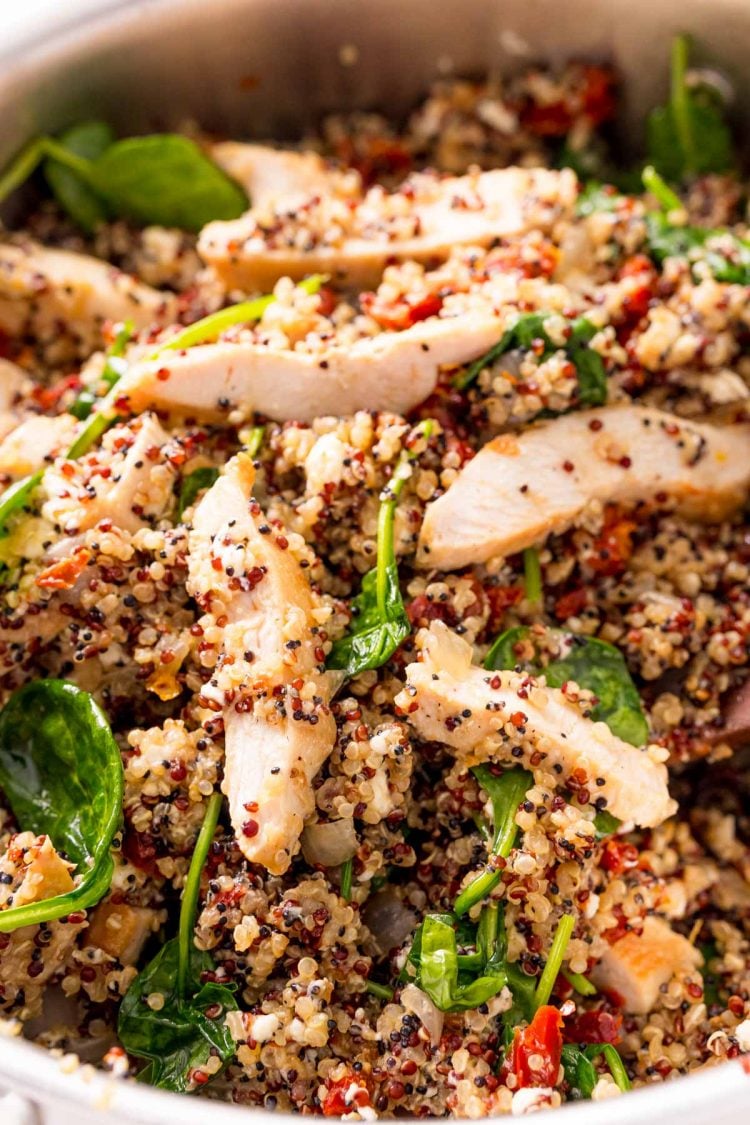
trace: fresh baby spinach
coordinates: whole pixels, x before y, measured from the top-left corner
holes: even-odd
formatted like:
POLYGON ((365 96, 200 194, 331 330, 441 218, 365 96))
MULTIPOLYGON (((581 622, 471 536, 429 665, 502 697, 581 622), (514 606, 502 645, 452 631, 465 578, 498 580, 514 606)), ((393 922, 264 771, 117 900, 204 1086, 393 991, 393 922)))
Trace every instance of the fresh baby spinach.
POLYGON ((635 746, 643 746, 648 739, 648 724, 643 712, 639 694, 620 651, 612 645, 595 638, 578 636, 559 630, 547 630, 547 636, 557 640, 560 655, 545 664, 541 656, 540 643, 543 637, 521 625, 502 633, 493 644, 485 660, 485 667, 490 670, 513 669, 519 665, 533 674, 544 674, 549 685, 559 689, 566 681, 573 681, 596 695, 597 703, 592 712, 592 719, 606 723, 615 735, 635 746), (531 659, 519 662, 518 651, 528 644, 534 646, 534 655, 531 659))
POLYGON ((619 1089, 624 1092, 631 1089, 631 1084, 619 1053, 612 1044, 603 1043, 587 1045, 565 1044, 562 1049, 561 1058, 566 1080, 573 1091, 582 1099, 590 1099, 600 1076, 592 1062, 600 1055, 603 1056, 612 1077, 619 1089))
POLYGON ((465 390, 475 382, 482 370, 493 364, 505 354, 514 350, 528 351, 533 348, 539 360, 546 360, 559 351, 563 351, 574 366, 578 377, 578 404, 586 406, 604 405, 607 398, 607 378, 603 360, 599 354, 588 346, 599 329, 582 315, 569 322, 565 342, 561 345, 553 342, 544 326, 552 314, 548 312, 524 313, 504 332, 498 343, 455 378, 454 385, 461 390, 465 390))
MULTIPOLYGON (((50 157, 44 163, 44 174, 51 191, 62 208, 86 233, 91 233, 108 218, 108 210, 102 198, 98 195, 74 172, 60 161, 50 157)), ((59 137, 59 144, 75 155, 90 160, 95 160, 116 141, 111 127, 106 122, 92 121, 74 125, 59 137)))
POLYGON ((31 682, 15 692, 0 713, 0 786, 21 829, 48 836, 56 850, 76 865, 77 886, 70 892, 0 912, 0 932, 9 932, 21 926, 50 921, 96 904, 110 888, 113 870, 110 846, 121 817, 123 774, 120 753, 106 718, 90 695, 69 683, 53 679, 31 682))
POLYGON ((688 69, 689 42, 686 36, 678 36, 672 43, 670 97, 666 105, 655 108, 649 115, 647 123, 647 151, 649 163, 666 179, 678 182, 691 176, 724 172, 731 166, 733 159, 731 134, 724 118, 723 106, 716 92, 704 83, 690 83, 688 69))
MULTIPOLYGON (((515 819, 520 804, 533 784, 533 777, 529 772, 517 766, 497 774, 488 765, 480 765, 471 770, 490 798, 493 812, 492 836, 488 850, 491 858, 507 858, 514 845, 517 834, 515 819)), ((491 866, 470 882, 461 892, 456 900, 454 911, 459 917, 469 912, 472 907, 487 897, 500 881, 502 875, 491 866)))
POLYGON ((185 511, 193 505, 198 495, 206 489, 210 488, 219 477, 219 470, 211 466, 207 466, 196 469, 185 477, 182 483, 179 495, 177 514, 178 521, 182 521, 185 511))
POLYGON ((155 134, 110 141, 105 123, 91 122, 70 130, 58 139, 44 136, 30 142, 0 178, 0 202, 25 181, 43 160, 49 183, 61 205, 84 229, 92 229, 107 217, 125 218, 141 224, 154 224, 197 232, 211 220, 230 220, 238 217, 248 208, 248 199, 240 185, 230 178, 189 138, 176 134, 155 134))
POLYGON ((209 800, 204 820, 196 843, 182 896, 178 936, 166 942, 160 951, 135 979, 122 1000, 118 1020, 118 1037, 129 1054, 148 1060, 148 1064, 138 1076, 139 1081, 175 1092, 189 1092, 219 1072, 203 1069, 211 1058, 219 1058, 222 1069, 234 1054, 235 1044, 225 1022, 226 1013, 238 1008, 231 988, 211 982, 201 984, 201 975, 215 970, 211 955, 196 948, 193 937, 202 872, 218 821, 222 799, 216 792, 209 800), (204 1076, 202 1083, 195 1083, 196 1070, 204 1076))
MULTIPOLYGON (((390 480, 381 496, 377 536, 377 565, 363 577, 360 593, 352 600, 353 627, 345 636, 335 642, 328 659, 328 668, 344 671, 349 677, 382 666, 410 633, 410 625, 401 594, 394 545, 394 524, 396 504, 406 481, 411 473, 411 463, 417 454, 407 447, 403 452, 390 480)), ((414 436, 429 439, 434 425, 429 419, 415 428, 414 436)))

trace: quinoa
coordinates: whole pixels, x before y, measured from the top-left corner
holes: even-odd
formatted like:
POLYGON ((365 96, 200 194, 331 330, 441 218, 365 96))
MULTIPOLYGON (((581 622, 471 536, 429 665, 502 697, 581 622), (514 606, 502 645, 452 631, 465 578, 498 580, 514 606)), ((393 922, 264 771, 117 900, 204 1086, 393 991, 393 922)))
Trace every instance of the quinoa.
MULTIPOLYGON (((463 385, 456 365, 443 366, 431 395, 407 415, 382 410, 278 421, 229 402, 223 422, 153 412, 132 416, 124 400, 116 424, 79 460, 67 457, 71 409, 83 389, 98 394, 116 326, 108 320, 57 324, 45 315, 43 295, 2 339, 3 356, 22 370, 22 390, 0 408, 2 484, 23 476, 12 427, 64 419, 30 434, 46 472, 22 520, 1 540, 0 683, 3 703, 33 679, 63 678, 97 699, 111 727, 124 765, 122 824, 112 842, 112 884, 98 905, 0 935, 0 1015, 23 1022, 36 1042, 133 1078, 143 1064, 117 1041, 117 1007, 164 937, 174 931, 191 858, 212 794, 228 789, 226 699, 259 720, 280 713, 331 722, 331 751, 310 780, 301 845, 295 839, 278 871, 247 856, 263 810, 246 805, 245 840, 224 808, 203 872, 192 942, 210 962, 200 980, 232 988, 237 1007, 224 1020, 233 1046, 226 1067, 214 1051, 192 1084, 239 1105, 363 1119, 406 1115, 480 1117, 559 1105, 576 1096, 567 1069, 532 1049, 523 1080, 516 1052, 531 1014, 517 1012, 512 978, 479 1003, 440 1010, 414 973, 413 935, 427 915, 452 920, 458 897, 486 874, 493 884, 464 921, 500 911, 507 961, 526 986, 539 985, 562 919, 574 920, 551 998, 568 1044, 615 1042, 631 1083, 646 1086, 750 1051, 750 881, 747 765, 725 724, 726 700, 747 681, 750 626, 748 526, 741 510, 698 524, 672 504, 597 502, 536 548, 542 591, 533 597, 520 552, 449 571, 419 566, 417 552, 424 515, 490 440, 581 407, 578 373, 566 349, 572 318, 590 322, 589 348, 606 376, 606 405, 646 404, 685 419, 743 421, 750 391, 748 287, 714 278, 703 261, 648 256, 647 198, 625 194, 609 209, 580 214, 560 195, 529 230, 484 246, 459 246, 442 261, 394 261, 367 292, 328 280, 313 294, 282 278, 259 319, 224 330, 220 342, 314 358, 438 318, 490 312, 506 330, 522 315, 540 314, 550 347, 511 347, 463 385), (407 677, 430 631, 443 626, 470 645, 475 665, 486 660, 499 633, 518 629, 515 675, 539 658, 527 693, 548 691, 544 676, 572 634, 616 646, 644 709, 651 764, 667 763, 676 812, 660 825, 601 827, 606 779, 560 768, 526 730, 522 710, 505 719, 502 737, 529 773, 506 856, 491 844, 492 802, 475 768, 480 759, 418 734, 407 677), (201 496, 253 440, 253 426, 264 427, 253 453, 253 520, 304 576, 312 608, 310 684, 255 665, 256 652, 226 650, 234 620, 215 592, 269 587, 268 571, 245 551, 243 569, 215 556, 199 584, 191 568, 201 496), (406 622, 403 638, 384 661, 348 677, 324 669, 362 613, 355 599, 376 562, 383 498, 405 463, 409 469, 394 506, 393 551, 406 622), (619 941, 642 934, 649 918, 667 924, 689 952, 658 984, 646 1010, 637 1010, 597 973, 619 941), (63 1025, 38 1030, 46 988, 61 988, 75 1012, 63 1025), (198 493, 185 491, 195 472, 209 473, 198 493), (598 982, 581 994, 581 975, 598 982)), ((333 115, 304 143, 346 171, 344 182, 386 213, 388 240, 414 237, 413 185, 478 169, 553 166, 564 149, 580 156, 599 144, 615 106, 616 78, 606 67, 571 63, 558 77, 536 67, 509 81, 441 81, 405 123, 369 114, 333 115)), ((242 297, 203 264, 191 234, 112 221, 85 237, 51 204, 43 204, 11 238, 95 255, 165 295, 163 312, 135 329, 125 359, 135 364, 185 325, 242 297)), ((0 808, 0 915, 21 892, 43 898, 44 879, 80 876, 47 835, 25 831, 8 806, 0 808)), ((343 193, 259 227, 270 248, 337 246, 352 214, 343 193)), ((737 182, 729 176, 705 176, 693 184, 684 204, 692 219, 744 236, 737 182)), ((284 643, 284 669, 306 658, 298 605, 271 622, 284 643)), ((600 699, 572 679, 558 687, 565 704, 589 724, 600 699)), ((595 1100, 621 1092, 599 1057, 595 1100)), ((478 957, 458 929, 459 956, 478 957)))

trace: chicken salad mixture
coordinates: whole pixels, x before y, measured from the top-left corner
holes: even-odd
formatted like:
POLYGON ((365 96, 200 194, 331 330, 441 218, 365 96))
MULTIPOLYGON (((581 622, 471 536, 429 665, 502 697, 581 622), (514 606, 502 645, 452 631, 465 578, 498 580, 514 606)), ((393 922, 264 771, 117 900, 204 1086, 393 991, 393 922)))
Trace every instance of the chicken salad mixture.
POLYGON ((750 484, 750 256, 745 199, 717 82, 688 68, 688 42, 673 44, 671 99, 649 116, 646 167, 617 169, 608 154, 618 83, 609 67, 573 62, 560 75, 535 67, 508 81, 441 81, 405 123, 363 113, 333 115, 297 148, 211 139, 197 131, 119 139, 100 121, 32 141, 0 178, 0 200, 34 174, 46 197, 0 243, 0 1002, 3 1030, 140 1083, 254 1106, 349 1118, 514 1115, 673 1078, 750 1052, 750 821, 748 815, 750 541, 745 512, 750 484))

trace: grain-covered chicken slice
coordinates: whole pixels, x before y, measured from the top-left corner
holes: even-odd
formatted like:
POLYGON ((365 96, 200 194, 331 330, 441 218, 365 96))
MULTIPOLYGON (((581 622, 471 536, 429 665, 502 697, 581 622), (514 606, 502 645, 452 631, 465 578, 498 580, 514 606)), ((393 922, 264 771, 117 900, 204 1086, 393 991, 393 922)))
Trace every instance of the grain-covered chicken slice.
POLYGON ((75 535, 94 526, 106 516, 117 527, 132 533, 164 512, 172 493, 175 473, 160 453, 169 438, 153 413, 145 413, 126 426, 119 426, 108 433, 101 446, 74 462, 64 460, 46 472, 43 486, 48 496, 42 508, 43 515, 68 535, 75 535))
POLYGON ((102 323, 131 320, 137 329, 171 323, 176 317, 176 297, 170 293, 154 289, 100 259, 66 250, 50 249, 32 241, 21 244, 0 244, 0 329, 13 337, 28 335, 43 341, 55 340, 61 333, 78 341, 84 353, 100 345, 102 323))
POLYGON ((230 176, 244 187, 254 210, 259 210, 282 200, 289 201, 296 197, 307 197, 323 192, 344 198, 357 196, 360 192, 360 177, 355 170, 341 170, 331 167, 318 153, 279 149, 269 145, 224 141, 211 146, 211 158, 230 176))
POLYGON ((222 653, 213 677, 202 689, 201 701, 223 714, 226 752, 224 786, 239 847, 249 861, 264 865, 273 875, 285 872, 298 848, 304 821, 314 808, 312 781, 333 747, 336 727, 328 705, 330 690, 318 628, 328 612, 319 605, 307 577, 308 553, 302 542, 269 524, 252 496, 254 472, 250 457, 238 455, 197 506, 189 539, 188 588, 206 614, 204 625, 221 620, 222 653))
POLYGON ((124 902, 105 901, 99 904, 90 916, 90 922, 83 945, 97 947, 124 965, 132 965, 138 962, 144 946, 151 936, 159 930, 161 922, 160 912, 152 907, 134 906, 124 902))
POLYGON ((632 405, 608 407, 565 415, 518 434, 505 434, 490 441, 462 471, 445 494, 428 507, 419 537, 418 565, 449 570, 517 552, 571 526, 594 501, 679 508, 687 517, 712 521, 721 519, 744 502, 750 482, 750 424, 704 425, 645 407, 632 405))
POLYGON ((397 261, 435 262, 446 259, 457 246, 488 246, 500 238, 521 234, 531 229, 549 230, 560 217, 571 213, 577 195, 577 181, 573 172, 515 167, 446 178, 430 173, 417 174, 390 193, 378 185, 356 198, 324 192, 254 207, 238 220, 209 223, 202 231, 197 249, 205 261, 215 269, 228 287, 267 290, 283 275, 298 279, 315 272, 328 273, 335 280, 361 289, 376 285, 387 263, 397 261))
POLYGON ((0 439, 4 437, 19 424, 19 413, 23 399, 28 393, 31 388, 31 381, 24 370, 7 359, 0 359, 0 439))
POLYGON ((311 422, 319 416, 353 414, 360 410, 406 413, 423 401, 435 388, 441 367, 470 362, 488 349, 498 338, 501 322, 489 308, 444 318, 433 317, 400 332, 388 332, 344 346, 334 343, 317 352, 276 348, 252 341, 224 342, 199 346, 134 365, 118 387, 120 401, 127 399, 133 413, 149 408, 208 421, 220 420, 237 411, 246 416, 253 410, 277 421, 311 422))
POLYGON ((649 916, 644 920, 642 933, 631 932, 622 937, 609 948, 590 974, 593 982, 602 990, 617 993, 626 1012, 637 1014, 645 1014, 653 1009, 658 1000, 660 989, 679 973, 695 973, 702 963, 702 955, 686 938, 675 932, 667 922, 655 916, 649 916))
MULTIPOLYGON (((79 920, 75 916, 37 925, 27 925, 5 935, 0 963, 0 1013, 13 1014, 24 1020, 36 1015, 41 1011, 44 988, 51 979, 61 971, 85 923, 85 917, 82 913, 79 920), (33 974, 28 971, 30 964, 37 964, 40 970, 33 974), (35 951, 43 947, 45 957, 38 959, 35 951), (37 940, 43 932, 44 940, 37 940)), ((0 911, 26 905, 69 892, 74 888, 71 865, 61 858, 48 836, 37 836, 32 832, 23 832, 10 837, 7 849, 0 857, 0 911)))
POLYGON ((651 749, 638 749, 616 737, 604 723, 589 720, 576 701, 527 674, 510 671, 489 671, 472 663, 472 647, 438 620, 417 635, 422 659, 406 667, 406 687, 395 700, 421 738, 446 744, 468 765, 489 761, 513 764, 543 761, 562 768, 560 784, 575 771, 580 782, 583 773, 615 817, 646 827, 656 826, 674 812, 677 804, 669 798, 666 767, 652 756, 651 749))
POLYGON ((15 480, 34 472, 65 452, 74 439, 77 423, 72 415, 62 414, 53 417, 42 415, 32 415, 10 430, 0 443, 0 473, 15 480))

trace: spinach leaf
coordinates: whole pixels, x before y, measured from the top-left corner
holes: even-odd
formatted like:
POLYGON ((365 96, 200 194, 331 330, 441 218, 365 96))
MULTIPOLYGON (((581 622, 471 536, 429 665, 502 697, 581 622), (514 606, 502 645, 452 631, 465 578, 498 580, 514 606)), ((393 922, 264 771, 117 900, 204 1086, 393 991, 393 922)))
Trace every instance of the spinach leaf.
POLYGON ((597 990, 595 986, 587 977, 582 974, 563 969, 562 974, 567 981, 576 992, 580 995, 586 997, 592 996, 597 994, 597 990))
POLYGON ((620 1090, 624 1092, 631 1089, 631 1084, 619 1054, 613 1044, 604 1043, 581 1046, 574 1044, 563 1044, 561 1058, 566 1080, 569 1084, 573 1093, 583 1099, 590 1099, 600 1076, 592 1062, 600 1055, 603 1056, 613 1079, 620 1090))
POLYGON ((122 1000, 118 1020, 118 1036, 129 1054, 149 1060, 148 1066, 138 1075, 139 1081, 183 1094, 195 1088, 194 1073, 215 1056, 225 1065, 235 1053, 235 1043, 225 1023, 226 1012, 238 1009, 231 988, 214 983, 201 984, 201 975, 214 970, 213 958, 195 947, 193 935, 202 871, 214 834, 221 806, 221 795, 217 793, 210 798, 205 818, 195 848, 182 897, 178 938, 170 939, 135 979, 122 1000), (155 1010, 148 1002, 156 994, 163 998, 162 1006, 155 1010))
POLYGON ((5 490, 0 497, 0 539, 8 536, 10 532, 9 525, 15 516, 28 509, 27 505, 34 491, 40 485, 45 470, 38 471, 19 480, 5 490))
MULTIPOLYGON (((104 365, 99 381, 106 387, 107 391, 111 390, 122 377, 127 369, 123 357, 127 346, 134 334, 134 325, 132 321, 128 320, 121 325, 112 344, 107 351, 104 365)), ((86 420, 89 416, 99 397, 90 390, 86 389, 79 394, 70 409, 70 413, 80 420, 86 420)))
POLYGON ((46 145, 48 154, 77 174, 86 185, 99 195, 116 215, 144 224, 154 224, 197 232, 211 220, 227 220, 239 217, 249 206, 243 189, 231 179, 188 138, 177 134, 154 134, 123 139, 112 144, 96 160, 87 160, 71 153, 56 141, 48 138, 46 145))
POLYGON ((687 79, 689 44, 687 37, 679 36, 673 41, 671 63, 671 89, 668 104, 653 110, 647 119, 647 149, 649 162, 668 180, 679 181, 690 176, 724 172, 732 165, 732 139, 720 105, 714 92, 704 86, 689 87, 687 79))
POLYGON ((188 138, 177 134, 159 134, 128 138, 102 146, 104 141, 103 127, 97 123, 97 133, 90 125, 84 135, 75 134, 71 145, 69 133, 59 140, 44 135, 26 146, 0 179, 0 202, 26 180, 44 158, 69 174, 61 193, 59 174, 53 171, 53 184, 57 182, 58 199, 76 221, 96 224, 103 212, 145 224, 155 224, 198 232, 208 221, 237 218, 248 208, 248 200, 242 187, 229 177, 188 138), (80 154, 84 137, 87 153, 80 154))
MULTIPOLYGON (((44 175, 53 194, 62 208, 84 231, 91 233, 108 218, 108 211, 102 199, 74 172, 53 158, 48 158, 44 165, 44 175)), ((74 155, 95 161, 115 140, 114 132, 106 122, 93 121, 75 125, 60 136, 59 143, 74 155)))
POLYGON ((562 349, 574 365, 578 374, 578 401, 580 405, 590 406, 603 405, 607 398, 607 377, 602 357, 588 346, 599 329, 583 316, 573 319, 570 323, 568 336, 562 348, 553 342, 544 328, 545 321, 552 315, 548 312, 522 314, 504 333, 499 342, 484 355, 468 366, 465 371, 454 379, 454 386, 463 391, 475 382, 482 370, 494 363, 509 351, 517 349, 525 350, 542 345, 541 353, 536 352, 543 361, 562 349))
POLYGON ((531 547, 525 549, 523 553, 525 596, 530 605, 536 605, 542 601, 543 587, 539 552, 537 548, 531 547))
POLYGON ((252 427, 244 442, 244 448, 246 453, 253 459, 257 458, 263 443, 266 428, 263 424, 252 427))
POLYGON ((218 478, 219 472, 218 468, 208 466, 199 468, 187 475, 182 482, 179 496, 177 514, 178 521, 182 521, 185 511, 193 505, 200 492, 211 487, 218 478))
POLYGON ((648 736, 648 724, 643 713, 640 697, 621 653, 617 648, 596 638, 582 637, 559 630, 548 630, 548 635, 558 639, 560 656, 545 664, 540 655, 539 643, 542 638, 523 625, 506 631, 497 638, 486 657, 485 666, 488 670, 513 669, 519 665, 518 646, 528 643, 535 645, 535 656, 520 666, 535 674, 544 673, 548 684, 559 689, 569 679, 597 695, 598 701, 592 712, 593 720, 606 722, 614 734, 635 746, 644 746, 648 736))
POLYGON ((340 894, 343 900, 347 902, 351 900, 353 877, 353 861, 351 857, 341 865, 340 878, 340 894))
POLYGON ((466 983, 460 983, 456 929, 440 915, 427 915, 421 925, 421 939, 419 949, 419 959, 418 986, 428 995, 439 1010, 445 1012, 458 1012, 475 1008, 500 992, 506 984, 506 975, 500 970, 479 976, 466 983))
MULTIPOLYGON (((272 293, 260 297, 234 304, 204 317, 182 329, 157 348, 150 358, 154 358, 168 350, 181 350, 191 347, 216 341, 226 330, 237 325, 259 320, 265 311, 276 299, 272 293)), ((312 295, 318 292, 326 279, 325 275, 314 274, 298 283, 298 288, 304 292, 312 295)))
POLYGON ((580 217, 586 217, 593 214, 603 212, 615 212, 626 197, 609 184, 603 184, 593 181, 583 188, 578 197, 576 205, 576 214, 580 217))
MULTIPOLYGON (((403 452, 388 485, 381 495, 377 537, 377 566, 363 577, 360 594, 352 600, 353 628, 333 645, 327 664, 328 668, 342 670, 349 676, 382 666, 409 634, 411 628, 401 595, 394 546, 394 522, 396 505, 404 484, 411 474, 410 462, 417 456, 413 440, 403 452)), ((413 438, 429 439, 433 428, 433 422, 427 419, 412 431, 413 438)))
MULTIPOLYGON (((517 834, 515 819, 520 804, 533 784, 533 776, 519 767, 514 767, 496 775, 488 765, 480 765, 471 770, 490 797, 493 809, 493 835, 490 847, 491 857, 507 858, 514 845, 517 834)), ((470 882, 461 892, 456 900, 454 911, 459 918, 488 895, 500 882, 501 874, 490 865, 487 869, 470 882)))
POLYGON ((534 1000, 536 1009, 549 1003, 553 987, 561 970, 565 953, 574 929, 575 921, 573 915, 563 915, 558 923, 550 950, 544 968, 536 986, 534 1000))
POLYGON ((8 932, 25 925, 56 919, 96 904, 109 889, 113 872, 110 846, 121 817, 123 774, 120 753, 105 717, 90 695, 63 681, 49 679, 30 683, 16 691, 0 713, 0 785, 22 830, 48 835, 55 848, 77 866, 78 885, 71 892, 0 912, 0 932, 8 932))
POLYGON ((693 267, 698 261, 705 262, 713 277, 718 281, 743 285, 750 285, 750 242, 737 236, 727 229, 714 229, 683 225, 676 225, 662 212, 647 214, 648 245, 649 253, 659 265, 670 257, 687 258, 693 267))

